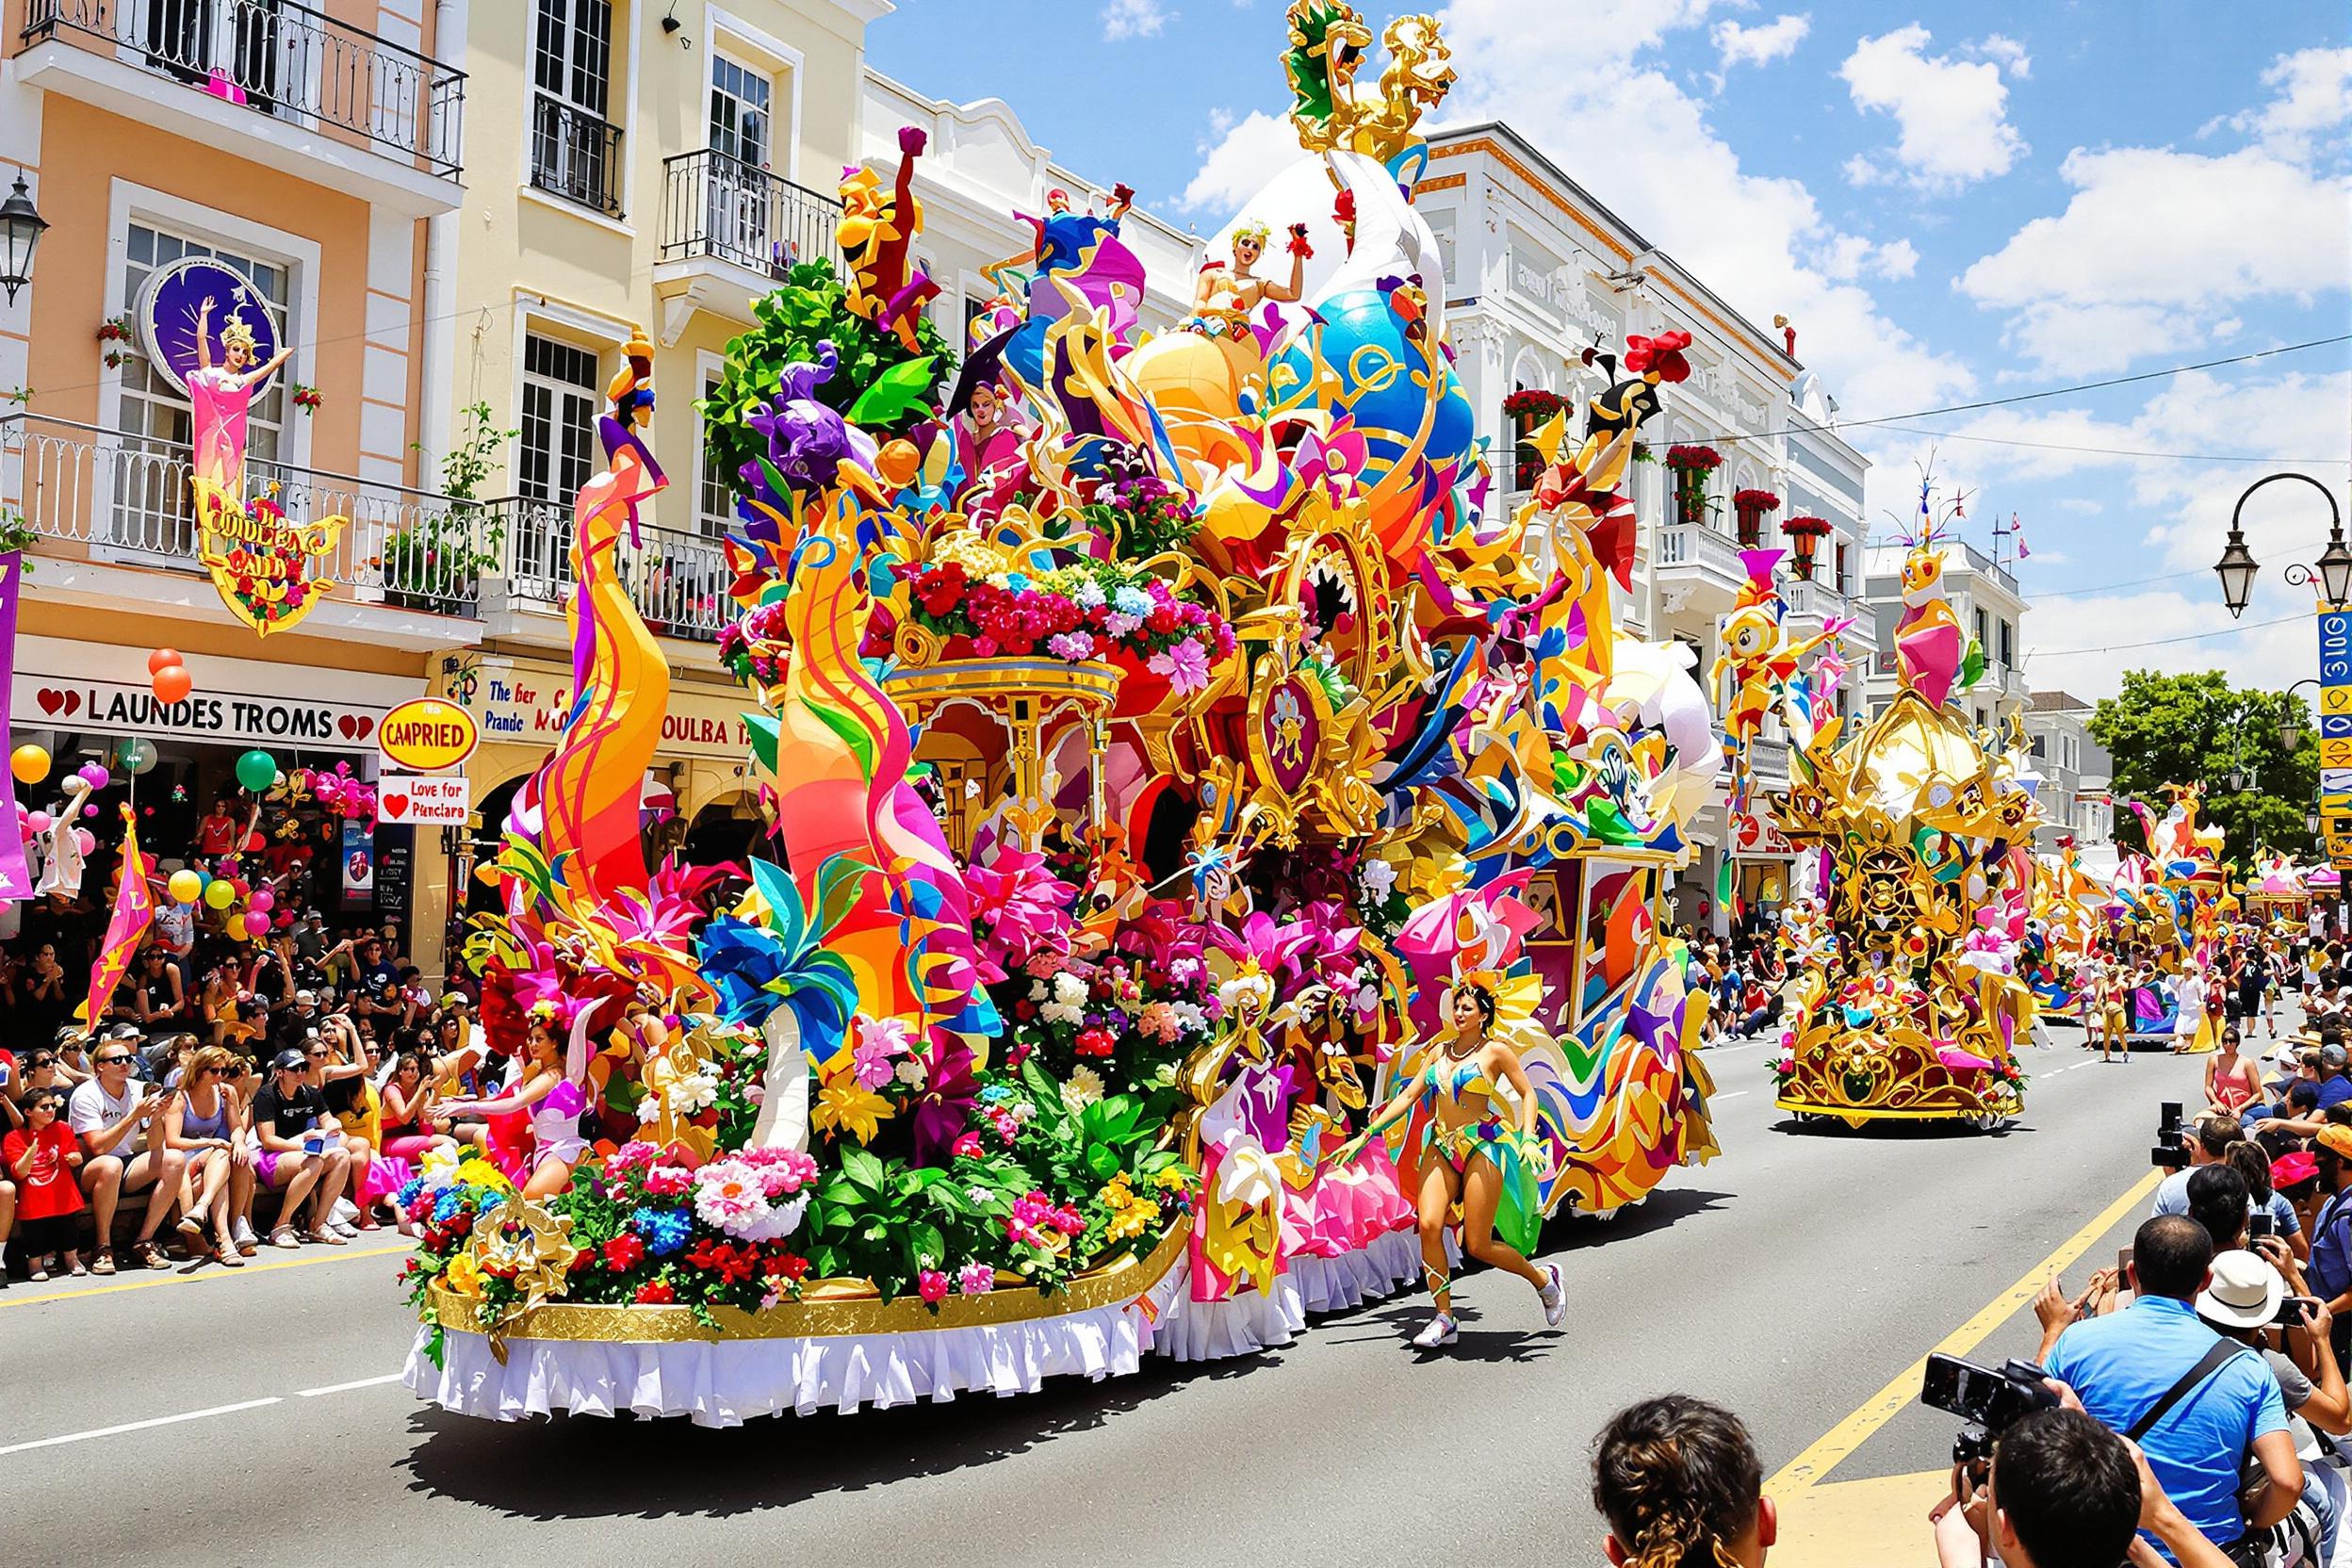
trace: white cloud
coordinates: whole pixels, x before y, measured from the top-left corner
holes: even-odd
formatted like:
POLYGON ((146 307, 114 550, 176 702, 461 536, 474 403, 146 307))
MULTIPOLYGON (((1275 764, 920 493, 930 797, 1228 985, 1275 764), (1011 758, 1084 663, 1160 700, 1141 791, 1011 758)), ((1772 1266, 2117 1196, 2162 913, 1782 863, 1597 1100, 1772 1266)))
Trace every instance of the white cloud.
POLYGON ((2060 498, 2058 505, 2062 510, 2083 514, 2097 514, 2104 510, 2102 502, 2093 498, 2078 497, 2067 497, 2060 498))
MULTIPOLYGON (((1972 47, 1990 57, 1973 61, 1925 53, 1933 35, 1915 23, 1878 37, 1860 40, 1838 72, 1859 111, 1886 113, 1896 120, 1900 135, 1893 155, 1910 184, 1926 191, 1949 192, 2006 172, 2028 148, 2005 118, 2008 91, 2001 62, 2010 62, 2012 75, 2024 75, 2017 65, 2026 57, 2015 43, 1997 35, 1972 47)), ((1858 186, 1889 176, 1883 165, 1865 161, 1858 170, 1850 162, 1847 177, 1858 186)))
MULTIPOLYGON (((2176 588, 2045 600, 2026 617, 2027 679, 2035 690, 2061 689, 2088 700, 2118 694, 2126 669, 2148 669, 2170 674, 2219 670, 2236 685, 2278 688, 2292 678, 2280 672, 2315 668, 2316 645, 2307 593, 2280 591, 2258 596, 2240 621, 2232 621, 2222 605, 2216 581, 2208 574, 2176 588)), ((2043 559, 2038 551, 2026 569, 2043 559)))
POLYGON ((1903 279, 1914 276, 1919 255, 1916 248, 1906 237, 1876 246, 1870 269, 1880 276, 1890 279, 1903 279))
POLYGON ((1154 0, 1108 0, 1099 13, 1104 40, 1110 41, 1158 36, 1176 14, 1154 0))
POLYGON ((2091 373, 2214 341, 2227 321, 2221 308, 2264 296, 2306 302, 2352 281, 2352 247, 2344 224, 2352 180, 2321 176, 2258 147, 2216 157, 2153 147, 2071 152, 2059 172, 2075 191, 2064 213, 2029 221, 1998 251, 1968 266, 1955 286, 1982 306, 2012 312, 2007 341, 2047 367, 2091 373))
POLYGON ((1750 26, 1729 19, 1715 24, 1710 36, 1718 51, 1720 64, 1725 71, 1741 64, 1761 66, 1790 55, 1810 30, 1810 13, 1783 13, 1770 23, 1750 26))
POLYGON ((1237 119, 1230 109, 1212 112, 1209 140, 1203 143, 1203 163, 1175 202, 1188 211, 1206 212, 1221 217, 1233 213, 1266 184, 1270 175, 1300 156, 1297 133, 1285 119, 1258 109, 1237 119))
POLYGON ((2225 125, 2252 137, 2293 161, 2305 162, 2312 156, 2314 140, 2352 121, 2352 47, 2331 49, 2316 48, 2279 57, 2262 75, 2264 85, 2279 90, 2278 96, 2264 106, 2210 122, 2198 132, 2203 137, 2225 125))
POLYGON ((2031 79, 2031 59, 2022 43, 2000 34, 1993 34, 1968 48, 1968 52, 1978 57, 1997 62, 2013 77, 2019 80, 2031 79))

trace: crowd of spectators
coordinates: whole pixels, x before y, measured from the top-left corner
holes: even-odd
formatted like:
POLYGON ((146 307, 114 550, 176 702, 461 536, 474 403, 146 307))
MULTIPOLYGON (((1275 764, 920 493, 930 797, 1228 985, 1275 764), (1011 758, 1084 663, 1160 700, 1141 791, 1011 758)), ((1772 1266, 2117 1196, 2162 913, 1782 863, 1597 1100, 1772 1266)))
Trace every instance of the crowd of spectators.
POLYGON ((444 1112, 487 1086, 482 1033, 463 991, 434 997, 399 952, 393 928, 330 931, 315 910, 259 943, 158 927, 98 1021, 75 1022, 58 949, 78 934, 44 928, 36 904, 15 957, 0 965, 0 997, 20 1045, 0 1054, 0 1280, 116 1272, 118 1247, 135 1266, 165 1270, 179 1261, 240 1266, 263 1247, 342 1246, 394 1215, 384 1201, 432 1150, 485 1141, 483 1121, 444 1112))

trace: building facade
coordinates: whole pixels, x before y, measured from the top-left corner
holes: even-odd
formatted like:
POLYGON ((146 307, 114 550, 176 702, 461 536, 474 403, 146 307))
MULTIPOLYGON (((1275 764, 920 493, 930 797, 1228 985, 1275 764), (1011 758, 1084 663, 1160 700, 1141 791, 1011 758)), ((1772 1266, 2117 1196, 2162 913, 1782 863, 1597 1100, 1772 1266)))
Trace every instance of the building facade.
MULTIPOLYGON (((1779 569, 1792 635, 1810 636, 1833 617, 1852 618, 1847 658, 1859 672, 1876 656, 1875 625, 1859 600, 1864 457, 1836 433, 1835 404, 1781 333, 1758 327, 1596 200, 1506 124, 1489 123, 1436 133, 1414 200, 1439 238, 1456 365, 1494 466, 1500 504, 1517 506, 1534 484, 1539 464, 1520 438, 1562 405, 1571 415, 1607 384, 1602 368, 1582 364, 1587 348, 1620 353, 1626 335, 1690 331, 1692 377, 1670 389, 1665 415, 1648 427, 1649 458, 1632 470, 1641 520, 1633 590, 1616 607, 1630 629, 1685 645, 1703 681, 1719 650, 1717 628, 1746 578, 1742 548, 1792 547, 1779 522, 1799 515, 1824 518, 1832 531, 1819 541, 1809 579, 1793 570, 1794 550, 1779 569), (1672 446, 1710 447, 1722 459, 1686 510, 1663 458, 1672 446), (1734 498, 1741 492, 1770 492, 1778 508, 1743 516, 1734 498)), ((1763 819, 1732 822, 1725 790, 1693 825, 1694 858, 1675 894, 1676 917, 1723 928, 1730 915, 1715 895, 1726 884, 1745 906, 1772 906, 1787 898, 1794 851, 1763 819)), ((1758 786, 1769 794, 1788 785, 1788 741, 1775 719, 1753 753, 1758 786)))
MULTIPOLYGON (((444 504, 418 483, 419 407, 428 384, 430 237, 466 200, 467 83, 456 7, 421 0, 351 0, 317 9, 249 0, 7 0, 0 16, 0 158, 18 166, 48 224, 29 286, 0 310, 0 511, 31 536, 12 693, 18 742, 42 745, 57 763, 51 779, 26 788, 32 808, 83 762, 106 762, 115 776, 90 822, 110 864, 133 792, 144 847, 170 868, 193 859, 195 819, 246 749, 267 748, 283 767, 373 769, 373 722, 397 702, 423 694, 435 660, 480 638, 471 603, 430 602, 400 576, 394 540, 444 504), (252 403, 241 475, 246 495, 270 498, 295 525, 347 518, 315 569, 327 592, 300 625, 257 641, 202 568, 190 478, 192 406, 176 362, 139 323, 168 283, 192 264, 225 286, 216 330, 235 314, 292 355, 252 403), (163 705, 149 691, 148 654, 160 645, 181 650, 197 686, 191 700, 163 705), (119 759, 131 740, 153 743, 155 765, 136 779, 119 759)), ((318 877, 310 890, 332 919, 404 924, 437 956, 440 930, 419 890, 420 835, 387 823, 360 878, 318 877)))
POLYGON ((2036 849, 2053 849, 2061 839, 2070 837, 2087 853, 2113 842, 2112 760, 2087 729, 2096 705, 2061 691, 2032 691, 2022 716, 2034 769, 2042 778, 2039 795, 2043 820, 2036 833, 2036 849))

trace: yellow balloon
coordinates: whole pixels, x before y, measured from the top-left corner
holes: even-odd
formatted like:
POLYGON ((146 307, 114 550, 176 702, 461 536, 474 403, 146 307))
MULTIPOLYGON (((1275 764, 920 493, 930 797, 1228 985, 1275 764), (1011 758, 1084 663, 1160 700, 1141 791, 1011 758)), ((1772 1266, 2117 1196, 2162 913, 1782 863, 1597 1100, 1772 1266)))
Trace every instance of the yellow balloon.
POLYGON ((48 777, 52 764, 50 754, 40 745, 27 743, 15 749, 11 757, 11 770, 15 778, 28 784, 38 784, 48 777))
POLYGON ((226 878, 217 878, 205 888, 204 894, 204 902, 213 909, 224 909, 235 901, 236 890, 226 878))
POLYGON ((248 931, 246 916, 240 912, 230 916, 225 926, 226 933, 232 940, 248 940, 248 931))
POLYGON ((171 896, 179 904, 188 905, 194 903, 204 891, 204 879, 200 874, 190 869, 183 869, 172 874, 167 885, 171 896))

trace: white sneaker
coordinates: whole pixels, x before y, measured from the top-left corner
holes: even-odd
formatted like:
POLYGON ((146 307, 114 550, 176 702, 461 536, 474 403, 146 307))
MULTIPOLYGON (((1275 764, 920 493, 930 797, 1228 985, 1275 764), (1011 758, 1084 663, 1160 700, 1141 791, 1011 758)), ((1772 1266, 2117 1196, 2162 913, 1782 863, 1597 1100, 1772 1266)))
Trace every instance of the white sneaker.
POLYGON ((1457 1322, 1449 1313, 1440 1312, 1433 1315, 1429 1323, 1411 1341, 1416 1348, 1430 1349, 1457 1342, 1458 1334, 1457 1322))
POLYGON ((331 1220, 337 1226, 356 1219, 359 1210, 348 1198, 338 1198, 333 1206, 331 1213, 331 1220))
POLYGON ((242 1245, 257 1244, 257 1236, 247 1219, 240 1217, 234 1222, 232 1230, 232 1239, 236 1244, 242 1245))
POLYGON ((1564 1319, 1565 1304, 1561 1275, 1558 1266, 1548 1264, 1542 1266, 1548 1282, 1538 1290, 1547 1326, 1559 1327, 1564 1319))

